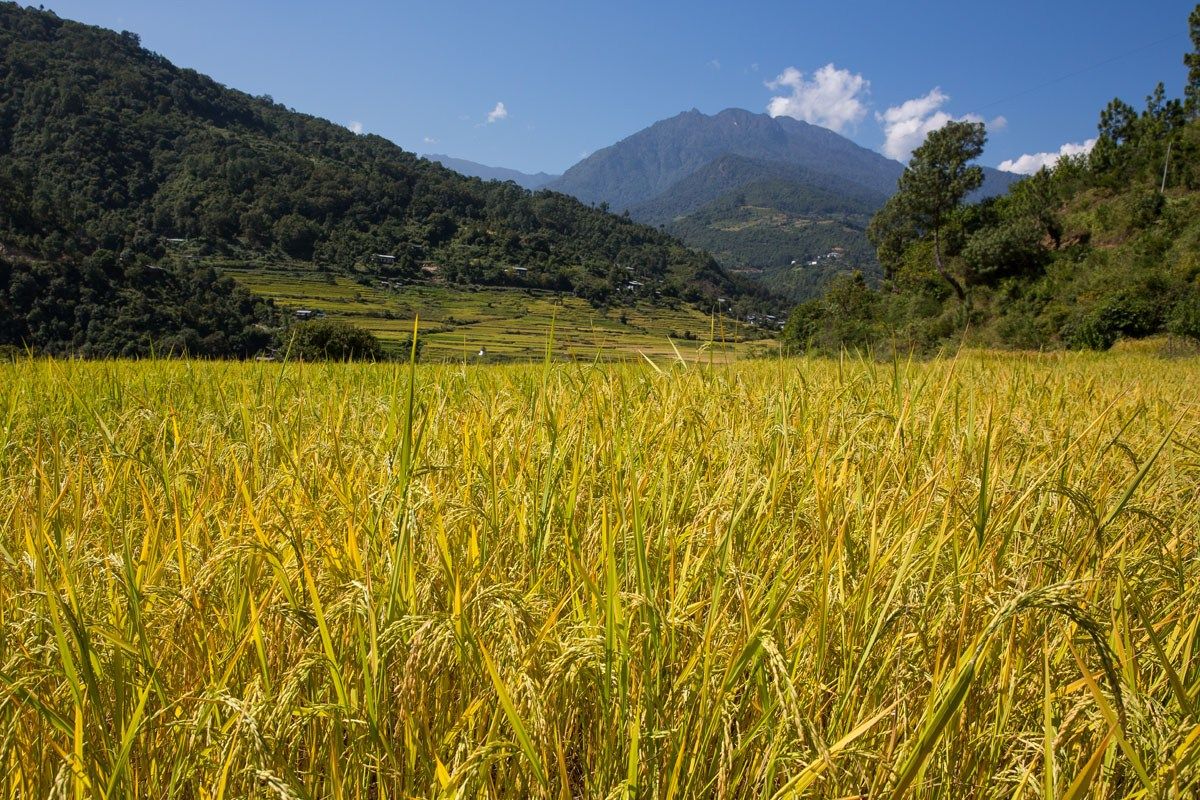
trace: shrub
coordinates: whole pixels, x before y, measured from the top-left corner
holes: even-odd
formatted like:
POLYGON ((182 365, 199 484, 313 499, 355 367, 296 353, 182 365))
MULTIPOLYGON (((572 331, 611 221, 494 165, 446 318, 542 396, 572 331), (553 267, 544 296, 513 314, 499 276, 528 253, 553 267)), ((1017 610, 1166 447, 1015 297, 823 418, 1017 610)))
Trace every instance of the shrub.
POLYGON ((1041 243, 1045 231, 1035 219, 1025 218, 992 227, 984 228, 969 238, 961 254, 971 271, 972 282, 987 283, 1002 277, 1030 274, 1039 270, 1047 254, 1041 243))
POLYGON ((803 349, 809 347, 819 331, 824 313, 824 307, 821 301, 816 299, 803 302, 794 307, 783 330, 782 338, 789 347, 803 349))
POLYGON ((857 272, 835 275, 822 299, 806 301, 795 307, 784 329, 783 336, 785 342, 794 347, 806 348, 814 346, 828 352, 835 352, 842 349, 870 348, 882 337, 882 327, 879 321, 880 296, 867 285, 862 274, 857 272))
POLYGON ((290 356, 308 361, 329 360, 347 361, 358 360, 379 360, 383 354, 381 343, 371 332, 341 320, 316 320, 298 323, 292 326, 288 333, 290 356))
POLYGON ((279 218, 274 227, 275 237, 281 249, 289 255, 297 259, 308 260, 312 258, 315 244, 321 234, 321 229, 314 222, 296 214, 289 214, 279 218))
POLYGON ((1168 324, 1168 329, 1172 334, 1200 342, 1200 287, 1193 286, 1185 292, 1175 306, 1168 324))
POLYGON ((1103 299, 1089 311, 1072 320, 1064 332, 1064 339, 1071 347, 1104 350, 1110 348, 1121 336, 1134 337, 1146 336, 1161 330, 1163 312, 1161 300, 1143 293, 1130 290, 1120 292, 1103 299))
POLYGON ((1017 349, 1032 350, 1044 347, 1049 343, 1036 317, 1024 309, 1018 309, 1001 317, 996 325, 996 333, 999 339, 1003 344, 1017 349))
POLYGON ((0 362, 14 361, 20 359, 27 352, 15 344, 0 343, 0 362))
POLYGON ((1164 196, 1156 190, 1145 190, 1131 197, 1128 202, 1129 209, 1130 223, 1134 228, 1143 228, 1147 227, 1160 217, 1164 207, 1164 196))

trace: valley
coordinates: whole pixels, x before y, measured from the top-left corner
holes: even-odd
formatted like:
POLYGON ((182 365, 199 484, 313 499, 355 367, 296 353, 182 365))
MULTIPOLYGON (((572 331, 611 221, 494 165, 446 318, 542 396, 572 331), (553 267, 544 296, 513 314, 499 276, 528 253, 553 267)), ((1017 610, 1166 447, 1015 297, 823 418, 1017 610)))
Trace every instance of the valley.
POLYGON ((344 319, 377 335, 389 355, 403 360, 418 318, 422 360, 485 363, 509 361, 574 360, 588 362, 650 359, 659 362, 721 362, 778 355, 775 325, 753 326, 715 310, 707 314, 688 304, 655 304, 643 299, 601 310, 572 295, 542 290, 496 287, 452 287, 426 283, 393 287, 390 281, 341 275, 316 276, 302 265, 279 264, 265 267, 223 264, 220 271, 256 295, 273 301, 287 317, 306 310, 334 319, 344 319))
MULTIPOLYGON (((710 116, 695 109, 656 123, 584 158, 560 176, 526 174, 441 156, 430 156, 465 174, 514 181, 527 188, 557 191, 617 212, 628 212, 632 219, 662 228, 691 246, 711 252, 723 267, 737 271, 793 302, 818 296, 839 271, 859 270, 875 284, 884 276, 865 232, 868 221, 894 191, 904 165, 854 143, 835 132, 797 120, 731 108, 710 116), (837 246, 849 256, 839 264, 809 264, 837 246)), ((983 186, 971 195, 974 201, 1001 194, 1021 176, 985 168, 983 186)))
POLYGON ((1200 4, 1187 15, 1186 84, 1138 36, 1168 24, 1156 3, 1110 11, 1078 0, 1038 8, 1038 24, 1017 25, 1004 4, 765 4, 766 15, 718 4, 482 3, 149 3, 132 0, 49 0, 50 9, 0 1, 0 800, 809 800, 1171 800, 1200 797, 1200 4), (1113 98, 1095 118, 1089 95, 1142 84, 1158 68, 1143 108, 1113 98), (481 163, 538 164, 544 158, 558 175, 481 163))

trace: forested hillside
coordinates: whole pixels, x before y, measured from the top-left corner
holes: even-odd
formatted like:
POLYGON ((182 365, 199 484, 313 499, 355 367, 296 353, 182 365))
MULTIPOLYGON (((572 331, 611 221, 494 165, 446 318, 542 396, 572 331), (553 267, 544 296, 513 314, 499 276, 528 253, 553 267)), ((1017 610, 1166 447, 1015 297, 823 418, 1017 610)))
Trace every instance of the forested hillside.
POLYGON ((419 275, 422 264, 444 281, 520 285, 573 291, 599 302, 615 300, 614 291, 635 275, 664 295, 696 300, 744 293, 708 255, 693 251, 663 232, 589 207, 554 191, 532 194, 513 185, 468 178, 418 157, 377 136, 357 135, 333 123, 292 111, 269 99, 231 90, 142 48, 136 34, 113 32, 59 19, 54 14, 0 3, 0 179, 0 244, 27 257, 77 260, 103 248, 123 260, 160 257, 166 238, 200 239, 210 253, 267 253, 311 262, 316 269, 368 268, 398 277, 419 275), (395 255, 395 263, 380 267, 368 262, 372 254, 395 255))
POLYGON ((652 224, 666 224, 729 198, 760 202, 770 201, 772 207, 795 214, 832 215, 848 214, 869 216, 886 201, 888 194, 835 174, 784 162, 763 160, 728 154, 719 157, 676 182, 663 193, 630 209, 631 215, 652 224))
MULTIPOLYGON (((868 220, 894 190, 904 166, 828 129, 784 116, 778 117, 732 108, 710 116, 694 110, 661 121, 585 158, 550 185, 589 202, 602 202, 619 211, 628 210, 633 219, 658 225, 690 245, 712 252, 722 266, 748 274, 760 284, 797 301, 819 294, 837 272, 849 266, 862 270, 873 283, 883 275, 865 233, 868 220), (846 262, 818 261, 836 246, 852 256, 846 262)), ((984 180, 976 196, 1002 194, 1019 176, 984 168, 984 180)))
POLYGON ((112 251, 100 250, 87 258, 48 262, 0 259, 0 350, 25 350, 48 355, 95 357, 137 357, 186 354, 197 357, 240 358, 250 357, 272 344, 279 316, 272 306, 206 267, 180 271, 133 262, 119 263, 112 251))
POLYGON ((666 231, 714 255, 726 269, 743 271, 765 287, 796 301, 819 295, 835 274, 858 268, 874 283, 883 276, 865 231, 872 215, 886 200, 887 195, 841 177, 791 164, 726 155, 692 173, 652 200, 635 207, 631 213, 636 218, 663 225, 666 231), (828 257, 837 250, 837 258, 828 257))
MULTIPOLYGON (((943 210, 930 205, 931 187, 950 185, 941 180, 953 173, 969 189, 975 169, 949 163, 971 151, 971 145, 945 159, 950 137, 931 136, 908 169, 913 191, 901 190, 873 220, 871 230, 886 277, 882 291, 874 292, 859 277, 840 278, 824 298, 800 305, 793 314, 787 334, 795 345, 925 348, 956 341, 1021 348, 1064 347, 1107 348, 1119 339, 1171 333, 1200 339, 1200 6, 1189 20, 1194 50, 1185 57, 1189 75, 1184 98, 1170 99, 1161 83, 1149 94, 1140 112, 1123 100, 1114 99, 1100 115, 1098 142, 1091 154, 1062 159, 1056 166, 1015 184, 1007 194, 971 206, 948 202, 943 210)), ((975 135, 964 128, 959 146, 975 135)))
POLYGON ((732 107, 712 116, 695 109, 661 121, 591 155, 568 170, 549 186, 590 202, 606 202, 616 210, 633 209, 668 191, 673 185, 723 156, 731 155, 755 160, 785 164, 836 177, 882 194, 889 192, 902 168, 900 164, 860 146, 830 130, 786 117, 775 118, 732 107))

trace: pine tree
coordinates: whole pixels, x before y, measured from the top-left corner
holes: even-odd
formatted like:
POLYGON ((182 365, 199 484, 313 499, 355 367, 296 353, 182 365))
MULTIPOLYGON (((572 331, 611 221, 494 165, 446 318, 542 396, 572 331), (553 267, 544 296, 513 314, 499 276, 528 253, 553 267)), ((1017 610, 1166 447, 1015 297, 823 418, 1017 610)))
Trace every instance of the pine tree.
POLYGON ((1200 118, 1200 4, 1198 4, 1189 16, 1189 27, 1190 37, 1193 44, 1193 50, 1184 56, 1184 62, 1188 69, 1188 78, 1185 90, 1185 101, 1187 113, 1190 119, 1200 118))

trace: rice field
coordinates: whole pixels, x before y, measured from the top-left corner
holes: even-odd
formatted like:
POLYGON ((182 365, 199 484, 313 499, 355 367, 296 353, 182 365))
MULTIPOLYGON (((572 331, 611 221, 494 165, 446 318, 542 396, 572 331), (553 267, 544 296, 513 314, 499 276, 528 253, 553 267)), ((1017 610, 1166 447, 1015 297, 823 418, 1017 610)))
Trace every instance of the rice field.
POLYGON ((761 360, 729 364, 343 365, 29 361, 0 364, 0 796, 7 798, 888 798, 1035 798, 1196 797, 1200 777, 1200 360, 1130 353, 1031 355, 968 353, 935 361, 761 360))
POLYGON ((421 330, 422 361, 495 362, 540 361, 546 353, 549 340, 555 360, 617 360, 643 357, 658 361, 675 359, 677 354, 688 361, 727 361, 778 354, 775 329, 755 329, 725 315, 707 314, 687 304, 670 305, 628 301, 618 308, 598 309, 578 297, 547 291, 491 287, 456 287, 429 283, 404 285, 402 289, 388 288, 373 280, 365 286, 344 275, 322 275, 309 268, 281 265, 270 268, 221 265, 222 271, 256 294, 270 299, 287 312, 302 308, 322 312, 332 318, 345 320, 371 331, 389 353, 400 356, 416 325, 421 330), (476 357, 481 348, 487 352, 483 359, 476 357))

